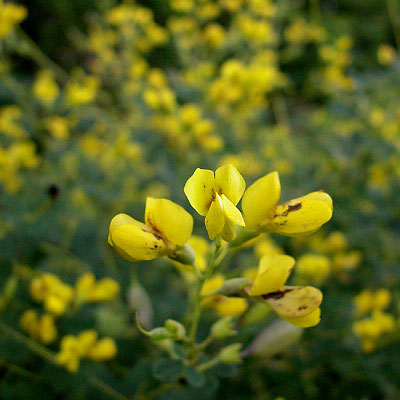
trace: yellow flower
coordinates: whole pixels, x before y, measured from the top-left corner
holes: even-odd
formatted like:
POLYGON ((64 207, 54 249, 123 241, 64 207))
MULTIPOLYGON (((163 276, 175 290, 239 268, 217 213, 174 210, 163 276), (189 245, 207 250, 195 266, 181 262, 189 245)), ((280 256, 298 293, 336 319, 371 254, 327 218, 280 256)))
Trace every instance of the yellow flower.
POLYGON ((121 256, 129 261, 149 260, 172 253, 176 248, 183 246, 190 237, 193 229, 193 217, 180 206, 167 199, 157 199, 148 197, 146 201, 145 216, 145 224, 140 222, 125 214, 120 214, 113 218, 110 224, 108 242, 121 256))
POLYGON ((26 18, 27 14, 27 10, 25 7, 9 2, 4 3, 0 0, 0 40, 9 34, 15 27, 18 24, 24 19, 26 18))
POLYGON ((20 319, 20 325, 22 329, 35 339, 39 340, 45 344, 50 344, 56 339, 57 335, 57 330, 55 324, 54 318, 52 315, 44 314, 39 318, 38 314, 33 310, 28 310, 23 313, 20 319))
POLYGON ((272 172, 258 180, 246 190, 243 197, 242 206, 247 226, 251 226, 256 227, 265 232, 272 232, 287 236, 293 236, 311 234, 317 230, 332 217, 333 206, 331 197, 322 191, 314 192, 299 198, 291 200, 278 206, 281 190, 279 176, 277 172, 272 172))
POLYGON ((42 103, 47 106, 49 106, 54 103, 58 96, 60 91, 57 83, 54 78, 54 74, 50 71, 46 70, 43 70, 39 72, 33 85, 33 92, 36 98, 42 103))
POLYGON ((233 165, 219 167, 215 172, 215 176, 213 171, 198 168, 185 184, 184 191, 192 207, 201 215, 205 216, 205 223, 210 239, 214 239, 220 234, 225 241, 232 241, 236 236, 235 225, 245 225, 242 215, 236 206, 242 196, 245 189, 245 182, 243 178, 233 165))
POLYGON ((80 362, 80 349, 79 342, 77 338, 71 335, 63 336, 60 347, 60 351, 57 355, 57 359, 58 363, 66 368, 68 372, 72 373, 76 373, 78 371, 80 362))
POLYGON ((297 272, 299 276, 301 281, 310 281, 314 283, 320 284, 324 282, 329 275, 331 270, 331 263, 328 257, 321 255, 313 254, 305 254, 300 257, 297 262, 297 272))
POLYGON ((43 303, 46 311, 54 315, 58 316, 63 314, 73 299, 73 289, 68 285, 62 282, 56 275, 46 273, 41 276, 33 279, 30 286, 30 291, 33 299, 38 302, 43 303))
POLYGON ((75 293, 78 298, 82 301, 92 302, 111 301, 119 294, 120 288, 119 284, 114 280, 110 278, 102 278, 96 282, 95 276, 90 272, 81 276, 78 280, 75 286, 75 293))
POLYGON ((292 257, 279 254, 265 255, 260 261, 260 264, 255 278, 251 287, 248 291, 249 295, 258 297, 272 308, 280 317, 293 324, 300 327, 310 327, 319 323, 320 319, 320 305, 322 301, 322 293, 316 288, 309 286, 304 287, 300 286, 284 286, 294 265, 295 261, 292 257))
MULTIPOLYGON (((202 301, 202 305, 210 307, 215 309, 220 316, 231 316, 233 317, 241 314, 247 309, 248 305, 246 299, 242 298, 232 297, 228 297, 221 295, 214 295, 216 296, 205 297, 202 301)), ((203 286, 202 293, 203 296, 211 294, 220 288, 223 284, 225 280, 223 274, 216 274, 205 282, 203 286)))
POLYGON ((392 46, 385 44, 381 44, 383 45, 380 45, 377 52, 377 56, 379 63, 386 66, 392 63, 396 56, 396 51, 392 46))
POLYGON ((89 352, 88 357, 95 361, 106 361, 112 359, 116 356, 117 352, 117 347, 114 340, 108 336, 97 341, 97 343, 93 346, 89 352))

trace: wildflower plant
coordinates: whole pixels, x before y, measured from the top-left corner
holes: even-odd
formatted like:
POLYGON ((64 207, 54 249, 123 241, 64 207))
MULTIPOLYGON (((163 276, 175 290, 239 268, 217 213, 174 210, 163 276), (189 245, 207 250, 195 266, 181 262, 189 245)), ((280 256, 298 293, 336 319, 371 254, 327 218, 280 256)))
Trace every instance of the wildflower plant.
POLYGON ((320 321, 322 296, 320 290, 310 286, 291 286, 285 285, 296 261, 291 257, 281 254, 268 254, 261 258, 259 266, 254 278, 234 277, 226 280, 219 271, 224 260, 231 252, 236 252, 249 241, 266 232, 274 232, 286 235, 307 235, 314 232, 332 217, 332 201, 329 195, 323 192, 315 192, 295 200, 276 206, 280 196, 280 187, 278 173, 274 172, 258 180, 245 191, 245 180, 233 165, 219 167, 215 172, 198 168, 185 184, 184 191, 189 202, 200 215, 205 216, 205 224, 209 237, 214 242, 204 245, 208 250, 198 248, 198 238, 193 249, 189 243, 193 227, 193 219, 183 208, 166 199, 146 198, 145 225, 124 214, 119 214, 111 220, 109 231, 109 243, 121 256, 130 261, 150 260, 165 255, 179 265, 186 265, 185 273, 193 275, 193 279, 188 279, 188 293, 193 293, 188 314, 190 322, 187 326, 180 322, 170 319, 166 320, 163 326, 148 330, 142 328, 138 314, 137 323, 140 331, 154 341, 166 346, 172 359, 179 357, 183 365, 187 365, 201 373, 221 363, 236 364, 241 362, 242 343, 229 344, 213 355, 205 353, 212 342, 236 336, 231 319, 240 316, 257 301, 266 304, 280 317, 290 323, 303 328, 315 326, 320 321), (201 320, 202 309, 206 306, 214 308, 222 318, 213 324, 206 339, 198 343, 198 326, 201 320), (242 205, 249 228, 237 206, 244 193, 242 205), (203 257, 205 252, 209 254, 208 260, 199 267, 196 262, 203 257), (169 344, 179 343, 179 354, 169 344))

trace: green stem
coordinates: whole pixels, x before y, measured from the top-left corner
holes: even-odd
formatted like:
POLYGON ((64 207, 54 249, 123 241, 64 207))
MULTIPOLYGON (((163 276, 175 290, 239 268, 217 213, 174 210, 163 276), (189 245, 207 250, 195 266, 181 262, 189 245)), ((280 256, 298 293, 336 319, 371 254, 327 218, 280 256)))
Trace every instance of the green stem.
POLYGON ((118 392, 107 384, 98 378, 94 376, 90 378, 90 383, 104 394, 108 395, 108 397, 109 397, 116 400, 128 400, 128 397, 125 396, 118 392))
POLYGON ((46 348, 35 341, 23 335, 9 326, 0 321, 0 331, 4 333, 5 335, 10 337, 23 344, 33 352, 38 355, 50 362, 50 363, 57 364, 57 360, 54 354, 46 348))
POLYGON ((198 277, 198 279, 194 299, 194 303, 193 316, 192 323, 190 329, 189 338, 193 345, 193 348, 195 345, 196 335, 201 313, 201 301, 202 297, 201 293, 205 282, 211 275, 215 269, 222 261, 226 255, 229 250, 229 243, 223 249, 221 246, 221 241, 217 238, 214 251, 211 256, 207 267, 203 275, 198 277))
POLYGON ((216 357, 200 365, 196 368, 200 371, 205 371, 213 367, 219 363, 220 361, 218 357, 216 357))
POLYGON ((20 27, 17 32, 26 45, 26 52, 40 67, 49 69, 53 71, 56 75, 58 79, 64 83, 68 80, 69 77, 67 72, 65 72, 62 68, 49 58, 23 30, 20 27))
POLYGON ((393 32, 397 48, 400 52, 400 8, 398 4, 397 0, 386 0, 390 22, 392 26, 393 32))

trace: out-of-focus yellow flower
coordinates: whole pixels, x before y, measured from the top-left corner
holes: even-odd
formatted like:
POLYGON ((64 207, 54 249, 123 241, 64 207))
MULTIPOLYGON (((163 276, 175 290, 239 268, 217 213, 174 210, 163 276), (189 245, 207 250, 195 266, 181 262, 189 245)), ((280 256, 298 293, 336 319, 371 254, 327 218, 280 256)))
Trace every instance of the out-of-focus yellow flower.
POLYGON ((30 291, 33 299, 38 302, 43 303, 46 311, 56 316, 64 314, 72 301, 74 293, 72 288, 68 285, 64 283, 55 275, 48 273, 46 273, 33 279, 30 286, 30 291))
POLYGON ((47 106, 52 105, 57 98, 59 94, 60 90, 58 85, 54 78, 54 72, 47 70, 40 70, 34 82, 32 90, 36 98, 43 104, 47 106))
POLYGON ((217 23, 213 23, 206 26, 202 34, 202 38, 206 44, 210 47, 214 49, 221 47, 225 41, 226 33, 223 27, 217 23))
POLYGON ((394 60, 396 56, 396 50, 391 46, 387 44, 381 44, 378 48, 377 54, 377 58, 379 63, 386 66, 392 63, 394 60))
POLYGON ((392 332, 395 328, 395 320, 393 315, 379 311, 374 311, 370 317, 354 322, 352 327, 353 331, 361 340, 362 348, 364 352, 369 353, 375 350, 381 336, 387 333, 392 332))
POLYGON ((265 236, 258 240, 256 242, 254 246, 254 251, 255 255, 259 258, 263 257, 264 255, 273 254, 281 254, 283 253, 282 249, 273 242, 273 241, 270 237, 265 235, 265 236))
POLYGON ((15 4, 11 2, 3 2, 3 0, 0 0, 0 40, 4 38, 14 30, 16 26, 26 18, 27 14, 27 9, 20 5, 15 4))
POLYGON ((326 280, 330 273, 331 269, 331 263, 329 258, 323 255, 313 254, 305 254, 300 257, 297 262, 296 271, 301 282, 312 282, 317 284, 321 284, 326 280))
POLYGON ((329 195, 322 191, 314 192, 300 198, 294 199, 280 205, 276 205, 279 200, 281 190, 278 172, 273 172, 259 179, 247 189, 243 197, 242 206, 247 226, 257 227, 263 231, 276 233, 288 236, 292 236, 310 234, 317 230, 332 217, 332 211, 333 209, 332 200, 329 195))
POLYGON ((210 239, 215 239, 219 234, 225 241, 231 241, 236 237, 235 225, 245 226, 244 221, 240 212, 236 207, 243 194, 245 187, 245 182, 243 178, 233 165, 229 165, 218 168, 215 172, 198 168, 185 184, 184 191, 192 207, 201 215, 206 216, 205 223, 210 239))
POLYGON ((190 237, 193 229, 193 217, 180 206, 167 199, 157 199, 148 197, 146 201, 145 216, 145 224, 140 222, 125 214, 120 214, 113 218, 110 224, 108 242, 122 257, 130 261, 149 260, 165 255, 178 247, 182 247, 190 237))
POLYGON ((5 106, 0 109, 0 133, 4 134, 13 138, 17 139, 26 137, 26 133, 20 121, 23 117, 23 113, 20 107, 16 105, 8 105, 10 106, 5 106))
POLYGON ((45 122, 45 126, 49 133, 55 138, 60 140, 64 140, 68 138, 69 136, 69 127, 70 123, 67 118, 62 117, 58 116, 53 116, 48 118, 45 122))
MULTIPOLYGON (((221 295, 213 295, 215 296, 205 297, 202 301, 202 305, 209 307, 214 308, 220 316, 237 316, 243 313, 247 309, 248 305, 246 299, 242 298, 234 297, 228 297, 221 295)), ((206 281, 203 286, 202 293, 203 296, 211 294, 220 288, 223 284, 225 280, 222 274, 216 274, 211 278, 206 281)))
POLYGON ((94 302, 111 301, 118 296, 120 289, 120 285, 114 280, 110 278, 103 278, 97 281, 94 275, 90 272, 81 276, 76 283, 75 290, 75 294, 80 302, 94 302))
POLYGON ((382 288, 374 292, 365 289, 356 296, 355 296, 353 301, 355 306, 356 314, 360 316, 370 312, 379 311, 386 309, 389 305, 391 301, 391 294, 389 290, 384 288, 382 288))
POLYGON ((261 260, 257 274, 251 286, 248 290, 248 295, 256 297, 270 306, 280 317, 293 324, 300 327, 309 327, 314 326, 319 323, 321 311, 319 307, 322 301, 322 293, 316 288, 309 286, 284 286, 294 265, 295 261, 292 257, 278 254, 265 255, 261 260))
POLYGON ((64 337, 61 342, 60 351, 57 355, 58 363, 66 368, 69 373, 76 373, 79 368, 80 360, 85 358, 97 361, 107 361, 113 359, 117 354, 117 347, 115 342, 111 337, 106 337, 99 339, 97 333, 93 330, 87 330, 82 332, 77 336, 68 335, 64 337))
POLYGON ((341 252, 335 255, 333 259, 333 267, 336 272, 342 272, 351 271, 358 267, 362 259, 362 256, 361 252, 357 250, 346 252, 341 252))
POLYGON ((100 84, 100 82, 98 78, 94 76, 87 76, 79 79, 74 79, 69 82, 66 86, 66 99, 67 103, 73 106, 84 105, 91 103, 94 101, 97 95, 100 84))
POLYGON ((45 314, 39 317, 36 311, 32 310, 26 310, 22 315, 20 319, 20 325, 22 329, 35 339, 39 340, 45 344, 50 344, 56 339, 57 335, 57 329, 55 325, 54 317, 51 315, 45 314))

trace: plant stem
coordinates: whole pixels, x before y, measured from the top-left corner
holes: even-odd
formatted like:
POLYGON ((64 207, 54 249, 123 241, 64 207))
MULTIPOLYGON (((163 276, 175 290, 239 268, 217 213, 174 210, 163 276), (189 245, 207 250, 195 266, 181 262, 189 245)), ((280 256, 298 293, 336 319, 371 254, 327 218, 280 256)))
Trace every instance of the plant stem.
POLYGON ((198 279, 194 299, 193 314, 192 323, 190 329, 189 338, 193 345, 193 347, 195 346, 196 336, 198 326, 201 313, 201 295, 203 287, 205 282, 211 275, 215 269, 222 261, 226 255, 229 250, 229 243, 222 249, 221 242, 218 238, 216 239, 214 251, 211 256, 207 267, 203 275, 198 277, 198 279))
POLYGON ((394 38, 396 43, 397 48, 400 52, 400 8, 398 4, 397 0, 386 0, 390 22, 392 26, 394 38))
POLYGON ((219 363, 220 361, 218 357, 216 357, 200 365, 196 368, 200 371, 204 371, 209 369, 213 367, 219 363))

